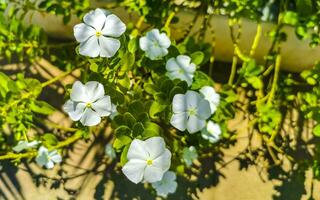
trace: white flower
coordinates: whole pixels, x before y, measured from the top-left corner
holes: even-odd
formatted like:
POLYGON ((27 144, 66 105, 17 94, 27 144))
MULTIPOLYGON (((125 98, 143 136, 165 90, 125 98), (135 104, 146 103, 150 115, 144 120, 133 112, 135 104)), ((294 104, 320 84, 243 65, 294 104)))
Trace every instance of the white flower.
POLYGON ((220 138, 221 132, 222 134, 220 126, 212 121, 208 121, 207 126, 201 131, 201 135, 204 139, 209 140, 209 142, 213 143, 217 142, 220 138))
POLYGON ((170 47, 171 43, 170 39, 168 37, 165 33, 160 33, 158 29, 152 29, 151 31, 147 32, 146 36, 140 38, 139 42, 140 48, 144 51, 145 51, 146 56, 152 60, 158 60, 168 54, 168 50, 166 50, 170 47))
POLYGON ((74 121, 80 120, 81 123, 86 126, 94 126, 100 123, 102 117, 111 115, 112 106, 110 96, 106 95, 104 89, 103 85, 95 81, 89 81, 84 85, 79 81, 77 81, 73 84, 70 97, 71 99, 66 102, 63 107, 64 111, 68 113, 70 118, 74 121))
POLYGON ((191 58, 188 56, 184 55, 180 55, 176 57, 178 58, 171 58, 167 61, 166 66, 167 73, 166 74, 171 80, 178 79, 185 81, 189 84, 188 85, 189 87, 192 83, 194 75, 196 69, 196 65, 193 63, 191 63, 191 58))
POLYGON ((111 144, 108 143, 105 147, 105 153, 108 157, 112 159, 116 158, 116 154, 114 149, 111 144))
POLYGON ((13 151, 18 152, 20 152, 26 149, 33 148, 35 148, 40 142, 35 140, 31 142, 25 141, 19 141, 17 145, 14 148, 13 146, 13 151))
POLYGON ((117 107, 115 104, 112 104, 111 107, 111 113, 109 117, 110 117, 111 120, 112 118, 112 121, 117 114, 118 114, 117 107))
POLYGON ((127 156, 128 161, 122 169, 123 172, 129 180, 136 184, 142 181, 152 183, 161 180, 165 172, 170 168, 171 160, 171 153, 166 147, 163 138, 159 137, 153 137, 143 141, 138 139, 134 139, 130 145, 127 156))
POLYGON ((41 146, 38 151, 38 156, 37 154, 36 160, 37 164, 41 166, 41 167, 45 166, 47 169, 51 169, 53 168, 55 163, 60 163, 62 161, 62 157, 58 154, 57 150, 54 150, 49 152, 49 150, 43 146, 41 146))
POLYGON ((164 175, 161 181, 156 182, 152 183, 152 187, 156 190, 158 196, 162 196, 162 197, 166 198, 169 193, 173 193, 175 192, 177 188, 176 175, 175 173, 171 171, 167 171, 164 175))
POLYGON ((85 23, 81 23, 74 26, 74 35, 76 39, 80 44, 79 53, 84 56, 95 57, 99 56, 104 57, 112 57, 117 52, 120 47, 120 42, 117 38, 121 36, 125 32, 126 28, 125 24, 115 15, 105 10, 97 8, 97 9, 86 14, 83 19, 85 23))
POLYGON ((208 102, 209 100, 210 105, 211 113, 212 115, 216 110, 220 102, 220 95, 217 93, 216 92, 214 88, 209 86, 205 86, 200 89, 200 92, 204 97, 208 102))
POLYGON ((190 146, 189 148, 185 147, 183 150, 183 160, 189 168, 192 165, 193 161, 197 159, 198 157, 197 151, 196 150, 194 146, 190 146))
POLYGON ((171 118, 170 123, 176 128, 181 131, 185 131, 187 129, 189 133, 194 133, 199 131, 205 127, 206 121, 211 115, 209 102, 203 98, 200 94, 194 91, 189 90, 186 94, 176 94, 173 99, 172 106, 173 114, 171 118))

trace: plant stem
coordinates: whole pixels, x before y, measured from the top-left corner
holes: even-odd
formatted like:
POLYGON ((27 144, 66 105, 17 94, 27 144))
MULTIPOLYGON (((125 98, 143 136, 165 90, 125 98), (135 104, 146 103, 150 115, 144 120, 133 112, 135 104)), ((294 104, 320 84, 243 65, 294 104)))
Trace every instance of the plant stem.
POLYGON ((281 56, 279 53, 276 58, 275 65, 274 77, 273 80, 270 93, 268 100, 268 105, 271 105, 274 98, 277 87, 278 80, 279 76, 281 60, 281 56))
POLYGON ((259 43, 261 36, 262 32, 262 28, 261 23, 258 23, 257 28, 256 34, 254 40, 250 51, 250 55, 251 57, 254 56, 255 52, 256 49, 259 43))
POLYGON ((72 70, 65 72, 57 76, 56 77, 49 80, 41 84, 42 89, 43 88, 55 82, 71 73, 72 73, 72 70))
POLYGON ((235 54, 233 57, 231 72, 229 77, 228 84, 229 85, 231 86, 233 83, 235 77, 237 65, 238 58, 235 54))
POLYGON ((50 149, 50 150, 62 148, 63 147, 73 143, 79 139, 82 138, 82 134, 81 132, 77 132, 70 137, 63 141, 61 141, 55 146, 51 148, 50 149))
POLYGON ((30 152, 22 153, 14 154, 16 153, 11 153, 11 152, 5 155, 0 156, 0 160, 16 159, 27 158, 31 158, 36 156, 37 154, 37 152, 36 151, 32 151, 30 152))

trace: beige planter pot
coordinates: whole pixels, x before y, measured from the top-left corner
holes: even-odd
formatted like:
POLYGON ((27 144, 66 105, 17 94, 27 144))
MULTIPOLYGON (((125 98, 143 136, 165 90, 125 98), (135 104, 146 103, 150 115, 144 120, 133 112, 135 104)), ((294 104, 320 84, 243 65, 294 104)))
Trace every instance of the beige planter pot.
MULTIPOLYGON (((320 58, 320 46, 313 48, 309 48, 309 41, 305 40, 299 40, 295 35, 294 29, 288 26, 283 29, 288 35, 287 41, 283 43, 281 52, 282 58, 281 69, 293 72, 299 72, 305 69, 311 68, 320 58)), ((215 56, 216 60, 231 62, 233 55, 233 45, 231 40, 227 17, 221 16, 211 16, 210 23, 215 32, 215 56)), ((68 25, 63 25, 61 18, 51 15, 45 15, 38 13, 33 13, 33 17, 29 18, 27 16, 27 23, 39 24, 50 36, 74 39, 72 27, 82 20, 72 17, 71 21, 68 25)), ((248 54, 255 36, 257 24, 255 22, 243 19, 242 22, 242 33, 239 44, 240 49, 244 54, 248 54)), ((262 23, 262 35, 256 51, 255 58, 257 61, 262 63, 264 57, 267 53, 271 45, 271 40, 266 34, 276 26, 271 23, 262 23)), ((172 26, 172 39, 178 39, 182 37, 186 29, 193 20, 195 13, 190 11, 182 11, 177 14, 180 19, 179 23, 172 26)), ((116 14, 126 23, 130 21, 133 22, 137 20, 137 16, 131 17, 123 8, 119 8, 112 11, 116 14)), ((199 31, 201 23, 201 16, 191 31, 191 34, 195 32, 199 31)), ((206 42, 212 42, 212 36, 210 36, 210 31, 208 30, 205 35, 206 42)))

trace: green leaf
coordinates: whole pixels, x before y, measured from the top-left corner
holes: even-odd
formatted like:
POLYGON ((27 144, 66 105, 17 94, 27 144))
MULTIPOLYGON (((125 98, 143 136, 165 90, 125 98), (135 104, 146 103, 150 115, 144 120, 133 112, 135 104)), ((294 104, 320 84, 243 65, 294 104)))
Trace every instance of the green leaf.
POLYGON ((158 101, 153 101, 153 102, 150 108, 149 113, 150 117, 152 118, 156 118, 156 115, 163 111, 167 106, 167 105, 159 103, 158 101))
POLYGON ((320 124, 316 125, 313 129, 313 134, 318 137, 320 137, 320 124))
POLYGON ((247 82, 251 84, 253 88, 258 89, 262 89, 263 85, 263 81, 257 77, 256 76, 252 77, 251 77, 247 79, 249 81, 247 82))
POLYGON ((194 83, 193 81, 191 88, 192 90, 196 90, 202 88, 204 86, 213 86, 214 84, 214 82, 208 75, 201 71, 196 71, 194 79, 194 83))
POLYGON ((136 38, 132 38, 129 42, 128 44, 128 48, 129 52, 133 54, 134 52, 135 54, 135 52, 138 48, 138 43, 136 38))
POLYGON ((125 136, 129 136, 131 134, 131 130, 128 126, 123 125, 119 126, 119 127, 115 129, 115 133, 116 137, 125 136))
POLYGON ((145 129, 144 127, 143 138, 144 139, 145 139, 156 136, 159 136, 162 131, 162 129, 158 124, 151 122, 146 122, 144 125, 145 129))
POLYGON ((144 107, 143 103, 139 100, 137 100, 133 101, 130 105, 129 103, 128 110, 129 112, 135 116, 136 116, 137 119, 137 116, 143 112, 144 112, 144 107))
POLYGON ((113 148, 117 150, 119 150, 125 146, 131 143, 132 139, 130 137, 123 135, 124 136, 117 137, 114 142, 113 144, 113 148))
POLYGON ((134 137, 141 135, 144 131, 144 127, 142 123, 140 122, 136 123, 133 127, 133 128, 132 132, 134 137))
POLYGON ((120 161, 120 165, 123 166, 125 165, 128 160, 127 158, 127 154, 130 146, 128 144, 123 150, 121 154, 120 161))
POLYGON ((47 134, 44 134, 42 138, 43 140, 43 142, 45 145, 51 147, 49 146, 54 146, 58 144, 58 140, 55 135, 50 133, 45 133, 47 134))
POLYGON ((298 23, 298 16, 296 12, 288 11, 284 13, 283 16, 283 22, 286 24, 294 26, 298 23))
POLYGON ((165 93, 165 94, 169 93, 172 88, 174 87, 174 83, 171 81, 173 80, 167 79, 162 82, 161 83, 160 88, 161 92, 165 93))
POLYGON ((312 0, 296 0, 296 5, 299 15, 304 16, 310 16, 312 13, 313 9, 312 0))
POLYGON ((174 86, 176 87, 172 88, 169 94, 170 101, 171 100, 172 100, 175 95, 178 94, 184 94, 186 91, 182 88, 178 86, 174 86))
POLYGON ((126 125, 129 127, 134 127, 132 126, 136 123, 136 119, 135 118, 131 113, 127 112, 122 116, 124 116, 124 120, 126 125))
POLYGON ((201 64, 204 59, 205 56, 203 52, 199 51, 197 51, 191 54, 191 59, 194 64, 199 65, 201 64))
POLYGON ((52 114, 55 110, 55 108, 46 102, 44 101, 35 101, 30 104, 30 107, 32 111, 40 114, 48 115, 52 114))

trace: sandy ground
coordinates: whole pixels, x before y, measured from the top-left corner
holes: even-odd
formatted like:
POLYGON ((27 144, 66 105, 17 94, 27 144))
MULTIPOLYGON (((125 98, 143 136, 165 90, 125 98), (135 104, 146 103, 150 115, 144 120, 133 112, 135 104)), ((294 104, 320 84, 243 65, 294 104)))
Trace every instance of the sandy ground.
MULTIPOLYGON (((16 167, 6 163, 2 163, 2 168, 0 175, 0 199, 17 200, 23 199, 30 200, 75 199, 83 200, 100 199, 153 199, 151 195, 143 189, 143 185, 135 185, 129 182, 123 175, 114 173, 111 169, 113 164, 104 156, 104 145, 108 142, 110 130, 105 130, 107 131, 98 135, 93 135, 86 141, 77 141, 68 152, 67 158, 63 164, 54 168, 53 170, 43 170, 33 163, 29 164, 23 163, 16 167), (58 178, 57 173, 61 174, 65 177, 70 177, 61 184, 54 179, 58 178), (41 172, 52 178, 51 180, 46 180, 40 177, 41 172)), ((209 185, 201 191, 197 189, 197 193, 190 196, 192 199, 211 200, 262 200, 281 199, 285 200, 306 199, 310 196, 310 179, 293 181, 293 185, 289 187, 284 187, 288 195, 281 197, 277 197, 278 191, 275 189, 282 185, 281 181, 271 180, 267 180, 266 175, 262 173, 259 175, 258 169, 252 166, 245 170, 239 170, 239 161, 233 161, 219 171, 225 177, 220 177, 218 183, 209 185)), ((238 131, 240 138, 236 145, 224 151, 225 155, 223 159, 226 163, 231 160, 240 152, 241 152, 248 142, 246 138, 247 133, 244 128, 248 122, 239 117, 230 124, 238 131)), ((38 65, 32 67, 31 72, 41 76, 43 80, 48 79, 57 75, 62 72, 44 60, 41 60, 38 65)), ((58 111, 49 117, 49 120, 63 125, 67 125, 71 123, 65 114, 58 111)), ((50 87, 55 91, 62 94, 64 92, 61 86, 73 82, 77 73, 76 71, 73 76, 69 76, 50 87)), ((173 196, 169 199, 186 199, 186 194, 178 189, 178 193, 173 196)), ((317 182, 314 187, 314 191, 315 199, 320 199, 319 191, 320 186, 317 182)), ((55 99, 57 105, 62 105, 63 99, 55 99)), ((5 66, 9 69, 18 68, 22 66, 5 66)), ((49 95, 49 100, 55 95, 49 95)), ((305 175, 310 178, 310 172, 305 175)), ((209 182, 215 183, 209 177, 209 182)))

